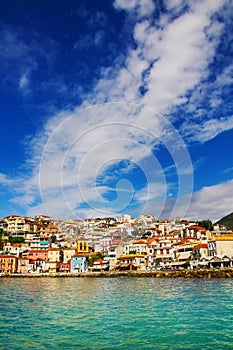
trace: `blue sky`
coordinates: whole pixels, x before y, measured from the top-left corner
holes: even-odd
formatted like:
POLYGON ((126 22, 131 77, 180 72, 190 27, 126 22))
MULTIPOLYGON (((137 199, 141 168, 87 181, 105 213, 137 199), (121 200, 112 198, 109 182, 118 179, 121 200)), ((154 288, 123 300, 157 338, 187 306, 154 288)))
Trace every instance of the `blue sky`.
POLYGON ((1 196, 0 217, 13 214, 24 215, 46 214, 58 218, 79 218, 111 216, 127 213, 135 217, 143 213, 151 213, 161 218, 182 217, 193 219, 208 219, 215 220, 233 211, 233 130, 232 97, 233 66, 232 61, 232 20, 233 8, 230 0, 204 0, 200 1, 172 0, 157 1, 121 0, 108 1, 80 0, 54 0, 38 1, 11 0, 0 2, 0 93, 1 137, 0 190, 1 196))

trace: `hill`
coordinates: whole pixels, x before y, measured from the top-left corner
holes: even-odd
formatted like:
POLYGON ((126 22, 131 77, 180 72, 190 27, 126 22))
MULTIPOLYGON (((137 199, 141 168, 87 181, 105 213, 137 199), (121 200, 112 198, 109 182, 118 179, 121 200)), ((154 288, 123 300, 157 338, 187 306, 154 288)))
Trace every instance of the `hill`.
POLYGON ((229 230, 233 230, 233 212, 232 212, 215 223, 216 224, 220 224, 218 225, 224 226, 229 230))

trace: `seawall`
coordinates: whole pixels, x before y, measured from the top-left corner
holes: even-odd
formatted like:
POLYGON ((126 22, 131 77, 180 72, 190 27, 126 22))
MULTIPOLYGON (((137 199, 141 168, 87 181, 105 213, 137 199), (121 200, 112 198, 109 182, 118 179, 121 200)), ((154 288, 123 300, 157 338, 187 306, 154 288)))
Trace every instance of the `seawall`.
POLYGON ((165 271, 112 271, 96 272, 74 273, 76 274, 68 273, 37 273, 17 274, 19 273, 11 274, 4 274, 0 275, 1 278, 40 278, 44 277, 51 278, 78 278, 76 277, 85 278, 104 278, 127 277, 140 277, 163 278, 233 278, 233 268, 226 268, 224 269, 214 269, 192 270, 183 270, 177 271, 173 270, 165 271))

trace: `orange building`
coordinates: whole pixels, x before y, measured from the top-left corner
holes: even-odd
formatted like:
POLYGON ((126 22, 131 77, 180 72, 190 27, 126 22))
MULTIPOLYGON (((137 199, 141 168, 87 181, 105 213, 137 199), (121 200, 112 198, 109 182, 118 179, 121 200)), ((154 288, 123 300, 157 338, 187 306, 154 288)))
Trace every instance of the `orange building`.
POLYGON ((14 255, 3 255, 1 256, 0 257, 0 273, 15 273, 17 272, 18 258, 14 255))
POLYGON ((48 259, 48 250, 42 249, 44 250, 40 249, 36 249, 34 250, 29 250, 28 253, 27 257, 30 259, 37 260, 39 258, 45 261, 48 259))

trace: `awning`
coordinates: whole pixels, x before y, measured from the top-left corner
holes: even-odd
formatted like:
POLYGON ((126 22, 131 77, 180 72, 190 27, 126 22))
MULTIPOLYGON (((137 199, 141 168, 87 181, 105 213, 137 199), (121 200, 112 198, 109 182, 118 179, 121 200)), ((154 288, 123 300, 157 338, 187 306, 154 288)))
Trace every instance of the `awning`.
POLYGON ((191 257, 191 253, 189 252, 181 252, 183 253, 178 253, 178 256, 177 256, 179 260, 183 259, 181 260, 187 260, 191 257))
POLYGON ((200 261, 196 263, 198 264, 196 265, 201 265, 205 266, 209 264, 209 261, 200 261))

